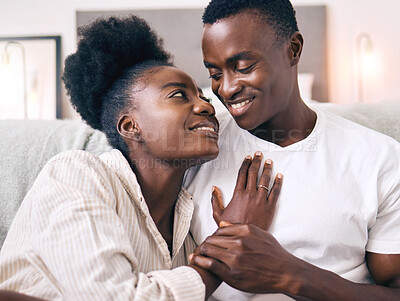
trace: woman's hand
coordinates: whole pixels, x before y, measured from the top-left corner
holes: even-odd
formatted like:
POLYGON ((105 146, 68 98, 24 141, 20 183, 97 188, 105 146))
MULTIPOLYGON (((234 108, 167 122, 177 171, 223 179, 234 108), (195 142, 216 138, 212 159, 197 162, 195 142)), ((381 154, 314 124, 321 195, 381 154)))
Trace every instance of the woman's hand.
POLYGON ((213 273, 232 286, 241 290, 255 293, 276 292, 280 291, 280 280, 282 273, 282 255, 287 255, 289 259, 293 257, 283 249, 271 234, 263 230, 268 230, 274 216, 276 204, 282 187, 283 176, 278 173, 271 188, 269 188, 273 166, 272 160, 265 160, 259 182, 258 174, 262 161, 262 152, 256 152, 254 158, 247 156, 244 160, 239 170, 237 181, 233 196, 229 204, 224 209, 221 193, 217 187, 213 187, 212 199, 213 215, 215 221, 220 227, 216 232, 202 243, 189 258, 192 264, 213 273), (274 263, 272 266, 270 260, 274 263))
POLYGON ((237 181, 233 196, 229 204, 224 208, 222 200, 222 196, 220 191, 217 187, 213 186, 212 198, 213 216, 218 226, 223 226, 228 222, 234 224, 240 223, 247 224, 253 224, 264 230, 268 230, 274 216, 276 204, 280 193, 283 179, 282 175, 278 173, 271 189, 269 187, 273 166, 272 160, 266 160, 264 164, 262 174, 258 183, 258 174, 262 160, 262 152, 256 152, 253 159, 249 155, 245 158, 239 170, 237 181))

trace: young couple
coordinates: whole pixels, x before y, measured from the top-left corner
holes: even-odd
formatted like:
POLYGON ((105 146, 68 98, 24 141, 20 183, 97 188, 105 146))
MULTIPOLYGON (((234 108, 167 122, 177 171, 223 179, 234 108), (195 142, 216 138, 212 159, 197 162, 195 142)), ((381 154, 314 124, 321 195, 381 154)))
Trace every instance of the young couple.
POLYGON ((10 290, 45 299, 98 300, 203 300, 211 295, 222 280, 240 292, 224 284, 213 295, 219 300, 246 299, 249 293, 282 293, 300 300, 400 300, 400 148, 398 142, 339 117, 308 108, 300 98, 297 82, 297 68, 303 45, 291 3, 286 0, 242 1, 212 0, 205 10, 202 43, 204 62, 210 73, 213 91, 231 114, 221 114, 218 122, 213 108, 191 77, 173 66, 155 33, 140 18, 98 20, 82 30, 77 52, 66 59, 64 81, 74 106, 88 124, 104 132, 115 150, 97 157, 82 151, 69 151, 56 156, 43 169, 18 211, 0 254, 0 289, 10 290), (274 173, 272 160, 285 177, 274 173))

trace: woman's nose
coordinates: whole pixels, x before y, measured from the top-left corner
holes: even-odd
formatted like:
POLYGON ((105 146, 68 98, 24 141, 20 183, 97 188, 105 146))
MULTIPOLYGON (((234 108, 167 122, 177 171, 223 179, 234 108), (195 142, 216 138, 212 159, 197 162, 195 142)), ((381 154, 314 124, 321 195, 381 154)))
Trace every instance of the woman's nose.
POLYGON ((194 107, 194 112, 199 115, 214 116, 215 114, 215 110, 211 103, 199 98, 194 107))

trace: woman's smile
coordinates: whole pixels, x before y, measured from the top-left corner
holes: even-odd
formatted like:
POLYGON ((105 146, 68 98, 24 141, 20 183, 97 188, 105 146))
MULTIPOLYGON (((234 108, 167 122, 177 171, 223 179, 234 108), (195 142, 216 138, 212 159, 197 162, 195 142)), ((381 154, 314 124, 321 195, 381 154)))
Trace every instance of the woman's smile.
POLYGON ((215 116, 215 110, 191 77, 184 72, 174 67, 164 65, 149 72, 144 85, 137 87, 141 91, 135 94, 136 103, 144 103, 132 111, 132 115, 143 133, 144 141, 148 154, 152 157, 169 160, 192 159, 207 161, 216 157, 219 153, 218 140, 219 123, 215 116))
POLYGON ((211 138, 218 139, 218 137, 219 127, 217 122, 212 122, 208 120, 206 121, 202 121, 189 128, 189 130, 199 133, 211 138))

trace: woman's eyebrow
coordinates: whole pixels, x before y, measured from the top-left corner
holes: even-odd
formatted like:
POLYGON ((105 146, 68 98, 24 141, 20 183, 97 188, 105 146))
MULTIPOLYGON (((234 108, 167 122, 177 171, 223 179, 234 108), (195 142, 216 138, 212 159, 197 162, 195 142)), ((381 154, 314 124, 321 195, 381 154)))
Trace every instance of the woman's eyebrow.
POLYGON ((189 87, 184 83, 180 82, 170 82, 172 83, 168 83, 162 86, 160 90, 162 90, 168 87, 172 87, 170 86, 176 87, 180 87, 185 88, 189 87))

